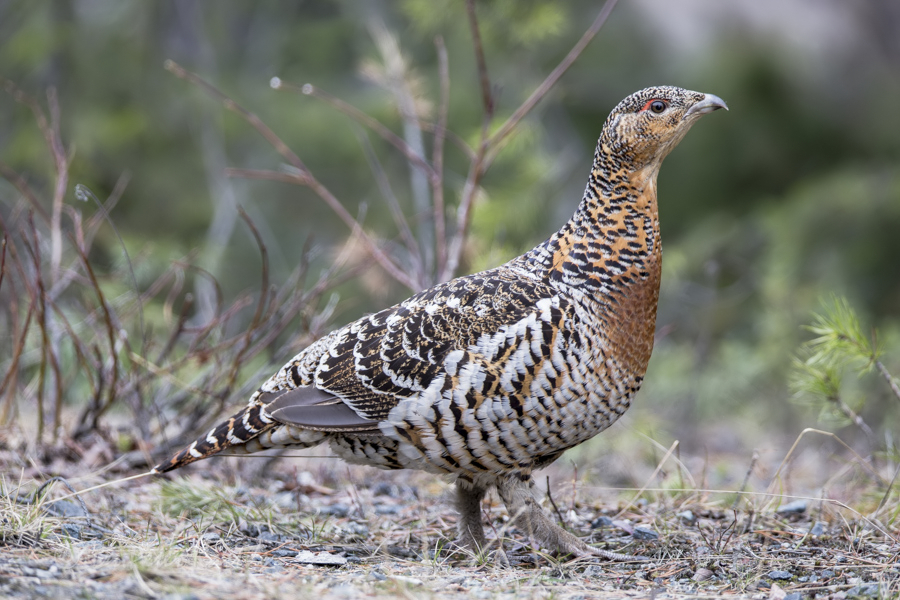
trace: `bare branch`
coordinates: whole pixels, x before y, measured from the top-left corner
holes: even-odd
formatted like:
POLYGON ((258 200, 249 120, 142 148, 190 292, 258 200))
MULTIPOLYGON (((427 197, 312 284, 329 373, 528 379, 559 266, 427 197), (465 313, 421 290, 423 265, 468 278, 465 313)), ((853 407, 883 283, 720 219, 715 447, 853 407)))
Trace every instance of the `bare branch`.
POLYGON ((276 89, 283 89, 298 92, 305 95, 320 99, 358 123, 372 130, 400 151, 406 159, 419 168, 427 175, 430 180, 435 177, 435 171, 420 155, 414 152, 410 145, 384 125, 375 119, 349 104, 308 83, 302 86, 298 86, 278 80, 272 85, 276 89))
POLYGON ((474 0, 466 0, 466 7, 469 24, 472 33, 473 43, 482 96, 483 111, 485 116, 485 120, 489 122, 494 110, 494 103, 491 92, 491 86, 487 71, 486 63, 476 13, 474 0))
POLYGON ((606 21, 618 0, 608 0, 591 26, 564 59, 529 97, 500 128, 493 136, 488 136, 489 123, 493 108, 493 101, 490 95, 490 84, 484 59, 474 6, 474 0, 467 0, 467 7, 481 85, 485 113, 482 125, 481 140, 470 167, 462 193, 457 213, 456 231, 449 245, 447 262, 444 268, 439 274, 439 281, 447 280, 454 276, 460 262, 465 242, 468 236, 472 208, 482 177, 493 161, 501 144, 517 125, 550 90, 562 75, 580 55, 606 21))
POLYGON ((884 366, 882 362, 876 359, 875 364, 879 371, 881 375, 885 378, 889 385, 894 395, 900 400, 900 387, 897 382, 884 366))
POLYGON ((267 126, 254 114, 245 109, 217 88, 197 75, 186 70, 172 60, 167 60, 164 64, 164 68, 180 78, 191 82, 222 102, 225 108, 238 114, 255 128, 275 149, 283 157, 295 168, 305 173, 310 172, 300 158, 267 126))
POLYGON ((496 155, 500 145, 518 124, 553 87, 562 75, 566 72, 582 53, 608 19, 618 0, 607 0, 600 12, 590 27, 567 55, 542 83, 490 138, 489 143, 491 150, 487 162, 491 163, 496 155))
POLYGON ((50 113, 50 124, 44 134, 53 156, 55 162, 56 178, 52 206, 51 232, 51 282, 56 280, 58 276, 62 254, 61 214, 68 183, 68 160, 62 143, 60 129, 60 112, 58 100, 55 88, 50 87, 47 92, 48 102, 50 113))
MULTIPOLYGON (((177 76, 195 84, 223 102, 225 107, 237 113, 255 128, 298 172, 289 180, 283 179, 279 180, 307 186, 317 194, 359 238, 378 263, 383 268, 396 280, 414 291, 419 291, 415 281, 383 251, 344 207, 341 203, 326 187, 313 177, 311 173, 298 156, 290 150, 286 144, 254 114, 242 107, 214 86, 197 75, 182 68, 171 60, 167 60, 164 67, 177 76)), ((233 174, 234 170, 226 171, 233 174)))
POLYGON ((414 236, 397 198, 392 189, 388 178, 375 152, 364 133, 361 133, 360 137, 363 148, 382 196, 388 205, 395 223, 406 246, 417 267, 417 278, 421 284, 425 278, 425 267, 420 247, 416 242, 414 236))
POLYGON ((440 85, 440 103, 438 113, 438 119, 434 132, 433 150, 432 161, 436 176, 432 184, 432 197, 434 216, 436 259, 436 273, 441 274, 446 264, 446 231, 443 182, 444 178, 443 166, 444 150, 444 144, 446 136, 449 107, 449 96, 450 84, 447 51, 442 37, 438 36, 435 40, 438 58, 440 85))
POLYGON ((419 291, 416 281, 404 272, 402 268, 392 261, 388 256, 363 229, 361 225, 354 219, 333 194, 313 177, 307 173, 290 173, 266 170, 240 169, 226 169, 226 175, 286 182, 306 186, 313 190, 339 217, 352 231, 354 235, 358 235, 368 251, 382 268, 390 274, 393 278, 413 291, 419 291))

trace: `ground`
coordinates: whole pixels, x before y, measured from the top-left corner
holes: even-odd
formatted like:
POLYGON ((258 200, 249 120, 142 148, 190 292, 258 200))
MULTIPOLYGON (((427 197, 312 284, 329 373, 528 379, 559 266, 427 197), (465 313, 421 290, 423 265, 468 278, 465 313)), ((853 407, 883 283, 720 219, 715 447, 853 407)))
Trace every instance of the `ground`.
MULTIPOLYGON (((611 551, 646 556, 650 560, 619 563, 548 556, 532 549, 526 532, 508 525, 507 513, 494 495, 483 504, 490 539, 502 538, 511 567, 449 551, 456 516, 448 504, 450 483, 430 475, 412 472, 383 472, 323 458, 207 460, 170 476, 135 479, 66 499, 69 487, 80 490, 136 472, 116 462, 106 470, 85 468, 85 456, 63 446, 27 461, 7 443, 0 445, 0 596, 12 598, 389 598, 458 599, 467 598, 749 598, 798 600, 802 598, 892 598, 900 595, 897 530, 889 526, 898 509, 884 506, 867 515, 814 499, 750 502, 741 496, 681 490, 616 493, 590 485, 581 477, 549 471, 557 485, 545 498, 545 508, 573 532, 611 551), (66 474, 39 490, 49 473, 66 474)), ((103 462, 102 451, 93 460, 103 462)))

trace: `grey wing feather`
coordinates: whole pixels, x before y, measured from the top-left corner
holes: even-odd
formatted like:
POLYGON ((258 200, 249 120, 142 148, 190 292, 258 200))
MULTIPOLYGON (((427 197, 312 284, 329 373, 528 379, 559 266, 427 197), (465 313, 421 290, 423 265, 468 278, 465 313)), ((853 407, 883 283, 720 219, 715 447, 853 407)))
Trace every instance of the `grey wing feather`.
POLYGON ((283 424, 294 425, 313 430, 342 432, 351 431, 358 432, 378 430, 378 423, 360 416, 339 398, 313 386, 302 386, 294 389, 260 395, 259 400, 266 404, 266 413, 283 424))

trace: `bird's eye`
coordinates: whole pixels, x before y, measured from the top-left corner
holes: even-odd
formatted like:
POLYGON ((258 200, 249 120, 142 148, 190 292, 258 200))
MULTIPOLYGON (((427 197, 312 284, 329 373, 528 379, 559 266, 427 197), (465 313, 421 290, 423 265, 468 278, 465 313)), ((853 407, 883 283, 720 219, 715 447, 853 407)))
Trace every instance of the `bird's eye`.
POLYGON ((650 110, 654 113, 658 114, 663 112, 667 108, 667 104, 661 100, 653 100, 649 105, 650 110))

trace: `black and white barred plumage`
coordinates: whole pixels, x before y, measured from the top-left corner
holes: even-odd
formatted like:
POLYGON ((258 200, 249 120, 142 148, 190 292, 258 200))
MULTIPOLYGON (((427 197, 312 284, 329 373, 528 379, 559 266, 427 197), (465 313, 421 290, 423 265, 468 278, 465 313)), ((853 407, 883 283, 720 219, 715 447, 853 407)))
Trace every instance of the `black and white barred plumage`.
POLYGON ((563 452, 603 431, 625 412, 643 379, 652 348, 661 264, 656 179, 661 162, 700 115, 726 106, 718 97, 671 87, 647 88, 621 101, 608 118, 599 141, 585 195, 574 216, 560 230, 535 249, 499 267, 434 286, 397 305, 355 321, 308 346, 259 388, 245 408, 154 470, 163 473, 224 450, 248 452, 283 446, 306 447, 328 442, 335 453, 349 461, 390 469, 414 468, 458 477, 459 542, 475 550, 484 546, 484 536, 477 507, 486 490, 495 485, 510 511, 526 520, 534 537, 548 548, 581 555, 622 556, 590 547, 552 523, 537 505, 532 492, 531 472, 556 460, 563 452))

